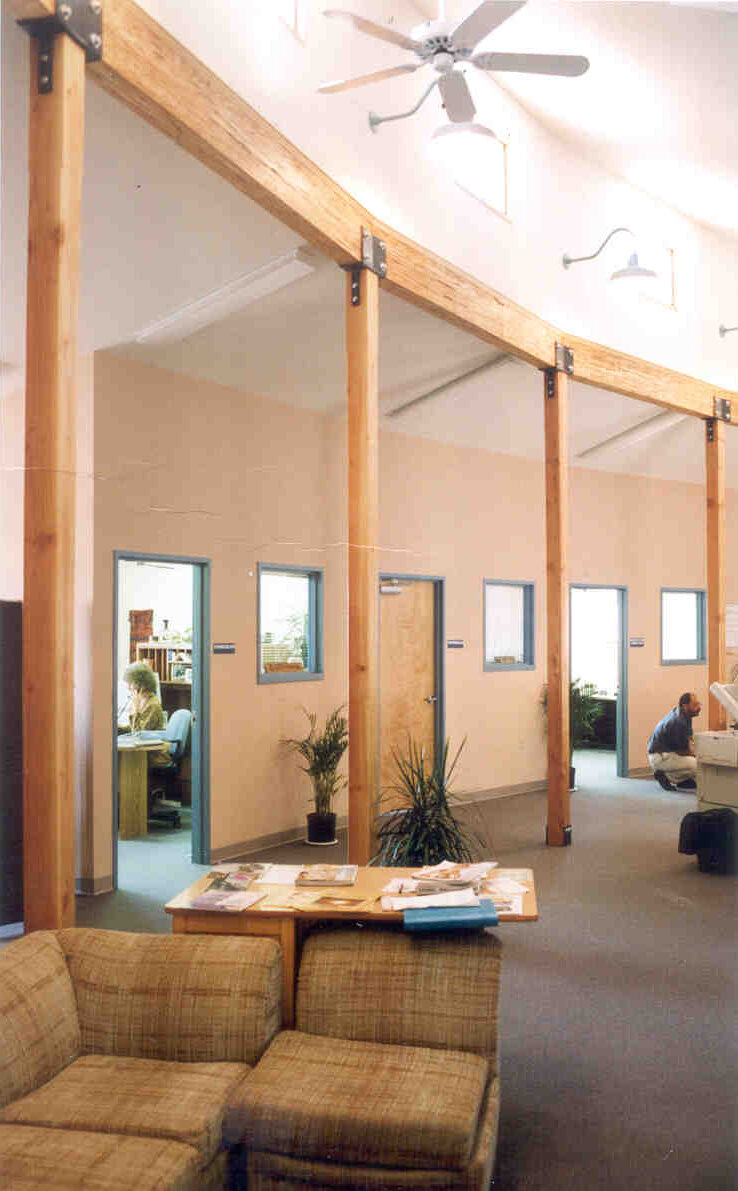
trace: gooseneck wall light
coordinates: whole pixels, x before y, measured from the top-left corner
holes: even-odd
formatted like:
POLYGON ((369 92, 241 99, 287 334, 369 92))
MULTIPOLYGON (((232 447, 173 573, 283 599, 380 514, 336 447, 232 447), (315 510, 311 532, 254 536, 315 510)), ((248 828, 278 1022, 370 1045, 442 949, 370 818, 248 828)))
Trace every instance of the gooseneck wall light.
MULTIPOLYGON (((626 265, 615 270, 609 278, 613 281, 631 279, 649 280, 658 279, 658 273, 641 265, 638 258, 638 253, 634 250, 629 254, 626 265)), ((563 267, 568 269, 572 264, 595 259, 599 256, 612 238, 619 233, 626 233, 634 240, 634 235, 628 227, 618 227, 611 231, 596 251, 592 254, 578 257, 573 257, 567 253, 563 255, 562 260, 563 267)))

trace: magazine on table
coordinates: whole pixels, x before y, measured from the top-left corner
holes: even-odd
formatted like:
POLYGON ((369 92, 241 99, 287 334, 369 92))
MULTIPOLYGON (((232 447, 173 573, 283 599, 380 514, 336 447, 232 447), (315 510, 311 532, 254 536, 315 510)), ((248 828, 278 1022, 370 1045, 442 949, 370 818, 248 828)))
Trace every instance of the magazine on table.
POLYGON ((259 863, 247 863, 235 866, 225 865, 214 868, 207 874, 208 884, 208 891, 243 891, 249 888, 254 882, 263 880, 271 865, 259 863))
POLYGON ((358 865, 343 865, 316 864, 306 866, 300 870, 295 881, 295 886, 337 886, 352 885, 356 882, 358 871, 358 865))

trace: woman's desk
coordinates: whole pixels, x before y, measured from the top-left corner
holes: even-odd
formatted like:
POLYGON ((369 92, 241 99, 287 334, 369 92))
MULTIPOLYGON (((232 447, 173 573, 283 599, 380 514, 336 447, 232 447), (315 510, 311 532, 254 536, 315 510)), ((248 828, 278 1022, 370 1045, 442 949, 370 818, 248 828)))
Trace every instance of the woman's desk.
POLYGON ((138 742, 130 735, 120 735, 118 739, 118 790, 119 812, 119 839, 128 839, 140 837, 147 835, 148 807, 148 766, 147 753, 161 750, 161 741, 138 742))

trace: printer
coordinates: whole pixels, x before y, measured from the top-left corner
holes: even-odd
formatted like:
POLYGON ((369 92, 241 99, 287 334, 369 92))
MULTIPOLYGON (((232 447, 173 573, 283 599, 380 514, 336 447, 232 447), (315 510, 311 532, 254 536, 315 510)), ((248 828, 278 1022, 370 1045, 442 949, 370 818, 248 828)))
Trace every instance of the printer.
POLYGON ((709 731, 694 734, 695 752, 697 763, 697 793, 699 810, 728 806, 738 809, 738 684, 726 684, 712 683, 710 692, 727 710, 730 727, 723 731, 709 731))

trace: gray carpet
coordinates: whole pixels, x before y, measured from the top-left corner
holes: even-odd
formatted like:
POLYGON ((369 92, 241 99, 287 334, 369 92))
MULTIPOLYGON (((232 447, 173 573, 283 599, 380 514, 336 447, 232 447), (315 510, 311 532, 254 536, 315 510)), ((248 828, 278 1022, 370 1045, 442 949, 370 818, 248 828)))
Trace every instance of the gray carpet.
MULTIPOLYGON (((577 757, 579 790, 572 795, 573 847, 561 850, 544 846, 545 795, 526 795, 484 803, 468 812, 473 825, 482 827, 500 864, 534 868, 540 909, 539 923, 499 928, 505 949, 501 1019, 502 1057, 502 1112, 494 1188, 506 1191, 734 1191, 738 1186, 738 1133, 736 913, 736 879, 699 873, 696 860, 676 853, 680 818, 695 806, 694 795, 664 792, 652 782, 615 779, 613 754, 589 753, 577 757)), ((78 922, 124 929, 169 930, 161 904, 202 872, 187 861, 187 836, 178 843, 154 843, 154 858, 136 878, 121 858, 121 891, 105 897, 78 899, 78 922)), ((260 854, 259 859, 313 860, 318 850, 298 843, 260 854)), ((320 850, 320 860, 343 858, 344 843, 320 850)))

